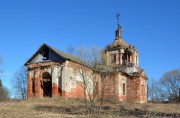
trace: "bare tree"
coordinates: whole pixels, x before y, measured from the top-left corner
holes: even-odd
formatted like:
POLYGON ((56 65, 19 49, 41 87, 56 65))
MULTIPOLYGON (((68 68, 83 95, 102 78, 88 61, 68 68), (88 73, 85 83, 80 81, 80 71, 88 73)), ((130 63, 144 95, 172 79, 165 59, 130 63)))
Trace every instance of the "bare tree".
POLYGON ((82 80, 82 85, 84 94, 84 98, 86 106, 86 109, 88 113, 91 112, 92 114, 92 109, 94 98, 92 94, 93 94, 94 90, 93 90, 95 87, 94 83, 95 79, 92 77, 93 73, 93 71, 90 72, 89 73, 87 68, 92 68, 92 62, 93 64, 92 59, 93 61, 92 57, 92 53, 87 47, 83 46, 82 47, 78 47, 76 50, 76 56, 82 60, 82 62, 80 66, 78 74, 79 74, 82 80))
POLYGON ((100 114, 101 106, 103 105, 104 97, 104 96, 106 92, 106 87, 107 81, 109 74, 108 72, 110 72, 107 68, 105 63, 103 62, 106 62, 104 58, 106 57, 104 55, 103 57, 103 52, 100 47, 94 46, 90 49, 86 48, 88 47, 82 46, 84 47, 78 47, 76 50, 76 56, 83 60, 82 63, 81 67, 79 69, 79 73, 82 79, 84 91, 84 95, 86 107, 88 114, 94 114, 92 113, 100 114), (87 66, 93 70, 89 73, 87 70, 87 66))
POLYGON ((9 98, 8 95, 8 90, 4 87, 3 86, 1 80, 0 81, 0 102, 9 98))
POLYGON ((161 90, 159 85, 160 85, 159 81, 152 78, 151 78, 148 83, 148 97, 149 101, 153 102, 157 102, 162 101, 161 97, 162 99, 161 94, 161 90))
POLYGON ((180 69, 176 69, 171 71, 170 71, 166 73, 161 77, 160 81, 160 85, 161 89, 160 88, 161 94, 161 96, 163 100, 167 100, 171 102, 180 102, 180 69))
POLYGON ((22 67, 14 74, 14 78, 13 83, 14 81, 14 86, 15 96, 18 98, 26 99, 27 95, 27 71, 26 67, 22 66, 24 67, 22 67))
MULTIPOLYGON (((3 86, 1 79, 0 80, 0 102, 9 98, 9 94, 8 89, 3 86)), ((1 69, 0 71, 0 78, 2 78, 2 75, 3 71, 1 69)), ((0 65, 2 62, 2 58, 0 54, 0 65)))

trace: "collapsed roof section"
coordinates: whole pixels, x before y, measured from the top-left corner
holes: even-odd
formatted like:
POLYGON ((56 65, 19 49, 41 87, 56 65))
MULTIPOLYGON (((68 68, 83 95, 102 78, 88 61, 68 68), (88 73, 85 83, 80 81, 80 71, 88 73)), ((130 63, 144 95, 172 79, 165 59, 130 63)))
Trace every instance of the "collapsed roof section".
POLYGON ((136 66, 132 63, 127 63, 126 65, 118 66, 117 67, 111 66, 107 66, 99 64, 98 66, 98 64, 93 68, 97 71, 99 71, 103 73, 108 73, 121 72, 127 74, 129 76, 139 76, 137 77, 141 76, 145 76, 143 77, 147 78, 147 76, 144 69, 141 68, 136 66))

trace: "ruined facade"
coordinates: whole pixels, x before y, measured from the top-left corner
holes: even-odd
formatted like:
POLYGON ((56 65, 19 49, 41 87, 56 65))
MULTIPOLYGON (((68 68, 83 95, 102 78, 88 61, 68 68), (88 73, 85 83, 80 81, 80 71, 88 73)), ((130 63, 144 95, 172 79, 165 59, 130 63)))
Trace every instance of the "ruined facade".
MULTIPOLYGON (((107 46, 105 50, 106 64, 108 67, 115 68, 116 72, 116 73, 112 79, 109 79, 110 83, 113 81, 113 82, 117 84, 114 84, 115 88, 115 91, 111 92, 118 98, 119 101, 128 101, 143 102, 147 102, 147 79, 148 79, 145 72, 142 68, 139 67, 139 55, 137 50, 134 46, 130 44, 130 45, 125 42, 122 37, 122 27, 118 22, 118 27, 116 31, 115 32, 115 40, 112 44, 107 46)), ((113 89, 111 86, 109 89, 113 89)))
MULTIPOLYGON (((80 72, 83 66, 83 70, 86 74, 86 78, 90 80, 96 75, 100 73, 94 73, 94 69, 87 66, 78 58, 69 54, 63 52, 44 43, 37 51, 25 64, 28 69, 28 87, 27 94, 28 98, 35 98, 48 97, 59 96, 79 98, 84 98, 84 90, 82 76, 80 72)), ((108 71, 108 78, 106 81, 107 84, 105 88, 106 90, 106 98, 109 98, 113 96, 116 100, 120 101, 124 101, 147 102, 147 77, 144 70, 139 67, 139 57, 137 49, 132 45, 128 45, 122 38, 122 28, 118 23, 118 27, 115 33, 116 34, 115 41, 104 50, 104 56, 106 57, 105 64, 106 68, 111 68, 109 69, 113 71, 108 71)), ((106 73, 106 69, 105 71, 102 73, 106 73)), ((103 81, 99 81, 100 84, 103 81)))

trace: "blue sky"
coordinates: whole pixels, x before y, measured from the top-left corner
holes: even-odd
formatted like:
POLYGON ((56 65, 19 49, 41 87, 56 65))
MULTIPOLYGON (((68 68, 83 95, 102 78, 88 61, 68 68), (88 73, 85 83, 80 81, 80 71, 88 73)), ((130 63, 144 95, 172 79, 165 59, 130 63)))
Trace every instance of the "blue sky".
POLYGON ((180 0, 87 0, 14 0, 0 0, 0 54, 3 59, 3 61, 0 67, 4 72, 4 74, 1 78, 5 86, 11 90, 11 87, 13 83, 13 75, 44 42, 63 51, 67 51, 68 46, 78 47, 83 45, 88 46, 96 45, 102 48, 114 41, 115 37, 115 31, 117 27, 115 14, 118 12, 121 14, 120 19, 120 23, 123 27, 123 38, 127 43, 135 45, 139 52, 140 58, 140 66, 146 70, 148 77, 158 79, 166 72, 173 69, 180 68, 180 24, 180 0))

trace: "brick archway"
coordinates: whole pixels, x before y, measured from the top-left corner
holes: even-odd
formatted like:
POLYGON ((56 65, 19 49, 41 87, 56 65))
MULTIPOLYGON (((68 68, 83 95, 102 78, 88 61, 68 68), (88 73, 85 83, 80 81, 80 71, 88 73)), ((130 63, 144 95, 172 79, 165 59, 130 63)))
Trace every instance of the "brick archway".
POLYGON ((50 74, 51 73, 45 72, 43 73, 42 74, 42 85, 43 93, 43 97, 52 97, 52 78, 50 74))

